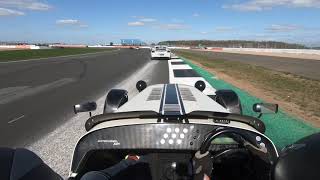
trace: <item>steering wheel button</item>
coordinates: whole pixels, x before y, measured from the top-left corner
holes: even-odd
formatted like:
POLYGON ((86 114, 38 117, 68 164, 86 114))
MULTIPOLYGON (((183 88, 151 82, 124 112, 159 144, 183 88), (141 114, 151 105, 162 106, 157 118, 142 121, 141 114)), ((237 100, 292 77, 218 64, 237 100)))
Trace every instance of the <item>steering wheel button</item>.
POLYGON ((172 129, 171 128, 167 128, 166 131, 169 133, 171 133, 172 129))
POLYGON ((175 128, 175 132, 178 133, 179 133, 180 129, 179 128, 175 128))
POLYGON ((264 143, 260 143, 260 146, 264 148, 265 148, 265 144, 264 143))
POLYGON ((260 142, 261 141, 261 137, 260 136, 256 136, 256 141, 260 142))

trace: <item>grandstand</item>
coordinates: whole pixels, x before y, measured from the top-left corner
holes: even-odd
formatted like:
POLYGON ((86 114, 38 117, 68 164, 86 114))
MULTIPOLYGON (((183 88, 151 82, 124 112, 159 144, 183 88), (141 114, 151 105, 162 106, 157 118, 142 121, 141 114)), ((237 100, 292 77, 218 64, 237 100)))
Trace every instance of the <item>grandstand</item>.
POLYGON ((146 43, 138 39, 121 39, 121 45, 126 46, 139 46, 146 45, 146 43))

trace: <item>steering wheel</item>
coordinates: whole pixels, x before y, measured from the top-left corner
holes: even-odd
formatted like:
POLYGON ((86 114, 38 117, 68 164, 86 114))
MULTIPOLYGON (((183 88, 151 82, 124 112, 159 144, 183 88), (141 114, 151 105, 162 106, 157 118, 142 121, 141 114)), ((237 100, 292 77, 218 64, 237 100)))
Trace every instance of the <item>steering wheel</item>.
POLYGON ((207 152, 208 151, 212 141, 221 135, 226 135, 234 139, 234 140, 240 144, 245 146, 248 145, 254 146, 254 148, 260 149, 260 147, 256 142, 252 141, 248 134, 241 131, 236 130, 228 128, 220 128, 216 129, 207 135, 206 139, 203 141, 200 147, 200 154, 203 154, 207 152))
POLYGON ((249 153, 247 149, 243 148, 239 148, 235 149, 228 149, 218 153, 212 156, 212 159, 213 163, 220 163, 221 161, 221 159, 232 157, 230 156, 233 155, 236 153, 240 153, 246 155, 250 154, 249 153))
POLYGON ((226 150, 216 155, 211 159, 210 158, 209 148, 211 144, 211 142, 219 136, 222 135, 227 135, 231 137, 237 142, 245 147, 252 152, 259 154, 263 154, 263 155, 267 154, 267 151, 259 146, 259 145, 250 138, 248 134, 238 130, 236 130, 229 128, 218 128, 216 129, 210 133, 208 135, 203 142, 200 147, 199 151, 197 151, 193 159, 193 162, 195 171, 194 173, 195 179, 199 179, 203 178, 203 175, 207 175, 212 173, 211 172, 213 165, 214 158, 221 158, 222 156, 226 156, 236 152, 236 151, 239 152, 239 149, 233 150, 226 150))

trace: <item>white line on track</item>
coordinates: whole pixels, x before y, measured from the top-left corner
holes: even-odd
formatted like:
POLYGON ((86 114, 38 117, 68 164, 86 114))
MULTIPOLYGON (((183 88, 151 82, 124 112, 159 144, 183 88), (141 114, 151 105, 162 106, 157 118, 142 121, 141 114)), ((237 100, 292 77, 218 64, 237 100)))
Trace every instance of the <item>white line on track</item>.
POLYGON ((25 115, 21 115, 23 116, 20 116, 9 121, 8 120, 8 124, 10 124, 15 122, 25 117, 25 115))
POLYGON ((38 93, 56 88, 63 86, 67 84, 72 83, 76 81, 76 79, 72 78, 64 78, 49 83, 36 86, 32 87, 26 86, 10 87, 2 89, 0 89, 0 105, 2 104, 6 104, 17 100, 27 96, 31 96, 38 93))

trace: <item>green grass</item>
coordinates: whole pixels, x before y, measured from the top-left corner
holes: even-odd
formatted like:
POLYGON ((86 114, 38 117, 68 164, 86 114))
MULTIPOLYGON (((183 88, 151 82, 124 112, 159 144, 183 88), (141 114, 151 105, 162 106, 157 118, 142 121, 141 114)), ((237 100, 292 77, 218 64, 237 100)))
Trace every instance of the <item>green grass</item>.
MULTIPOLYGON (((310 107, 307 102, 308 96, 315 98, 319 98, 319 92, 320 85, 315 83, 320 83, 312 80, 306 79, 288 74, 273 71, 263 68, 242 63, 211 59, 200 52, 181 51, 177 51, 176 54, 184 58, 186 62, 210 83, 215 89, 232 89, 238 94, 242 102, 243 109, 243 113, 250 116, 257 116, 258 114, 252 111, 252 104, 259 102, 263 102, 263 100, 257 97, 251 95, 247 92, 240 89, 220 79, 214 78, 214 74, 207 71, 189 61, 191 60, 216 70, 222 71, 232 77, 253 82, 257 87, 267 89, 275 93, 276 96, 287 97, 286 93, 296 93, 299 97, 293 96, 289 101, 301 102, 305 101, 307 103, 306 108, 312 110, 315 116, 317 108, 319 113, 319 105, 320 101, 312 100, 312 103, 318 105, 315 107, 310 107), (306 95, 301 97, 301 93, 306 93, 306 95), (313 90, 307 90, 307 88, 311 88, 313 90)), ((266 125, 266 135, 272 139, 279 148, 282 148, 297 141, 301 138, 320 131, 320 129, 313 126, 305 122, 298 118, 288 114, 281 109, 276 115, 264 115, 262 119, 266 125)))
POLYGON ((98 52, 105 51, 109 51, 112 49, 108 49, 88 48, 64 48, 62 49, 49 49, 29 50, 16 50, 4 51, 0 51, 0 62, 13 61, 23 60, 41 58, 53 57, 71 55, 81 54, 98 52))

